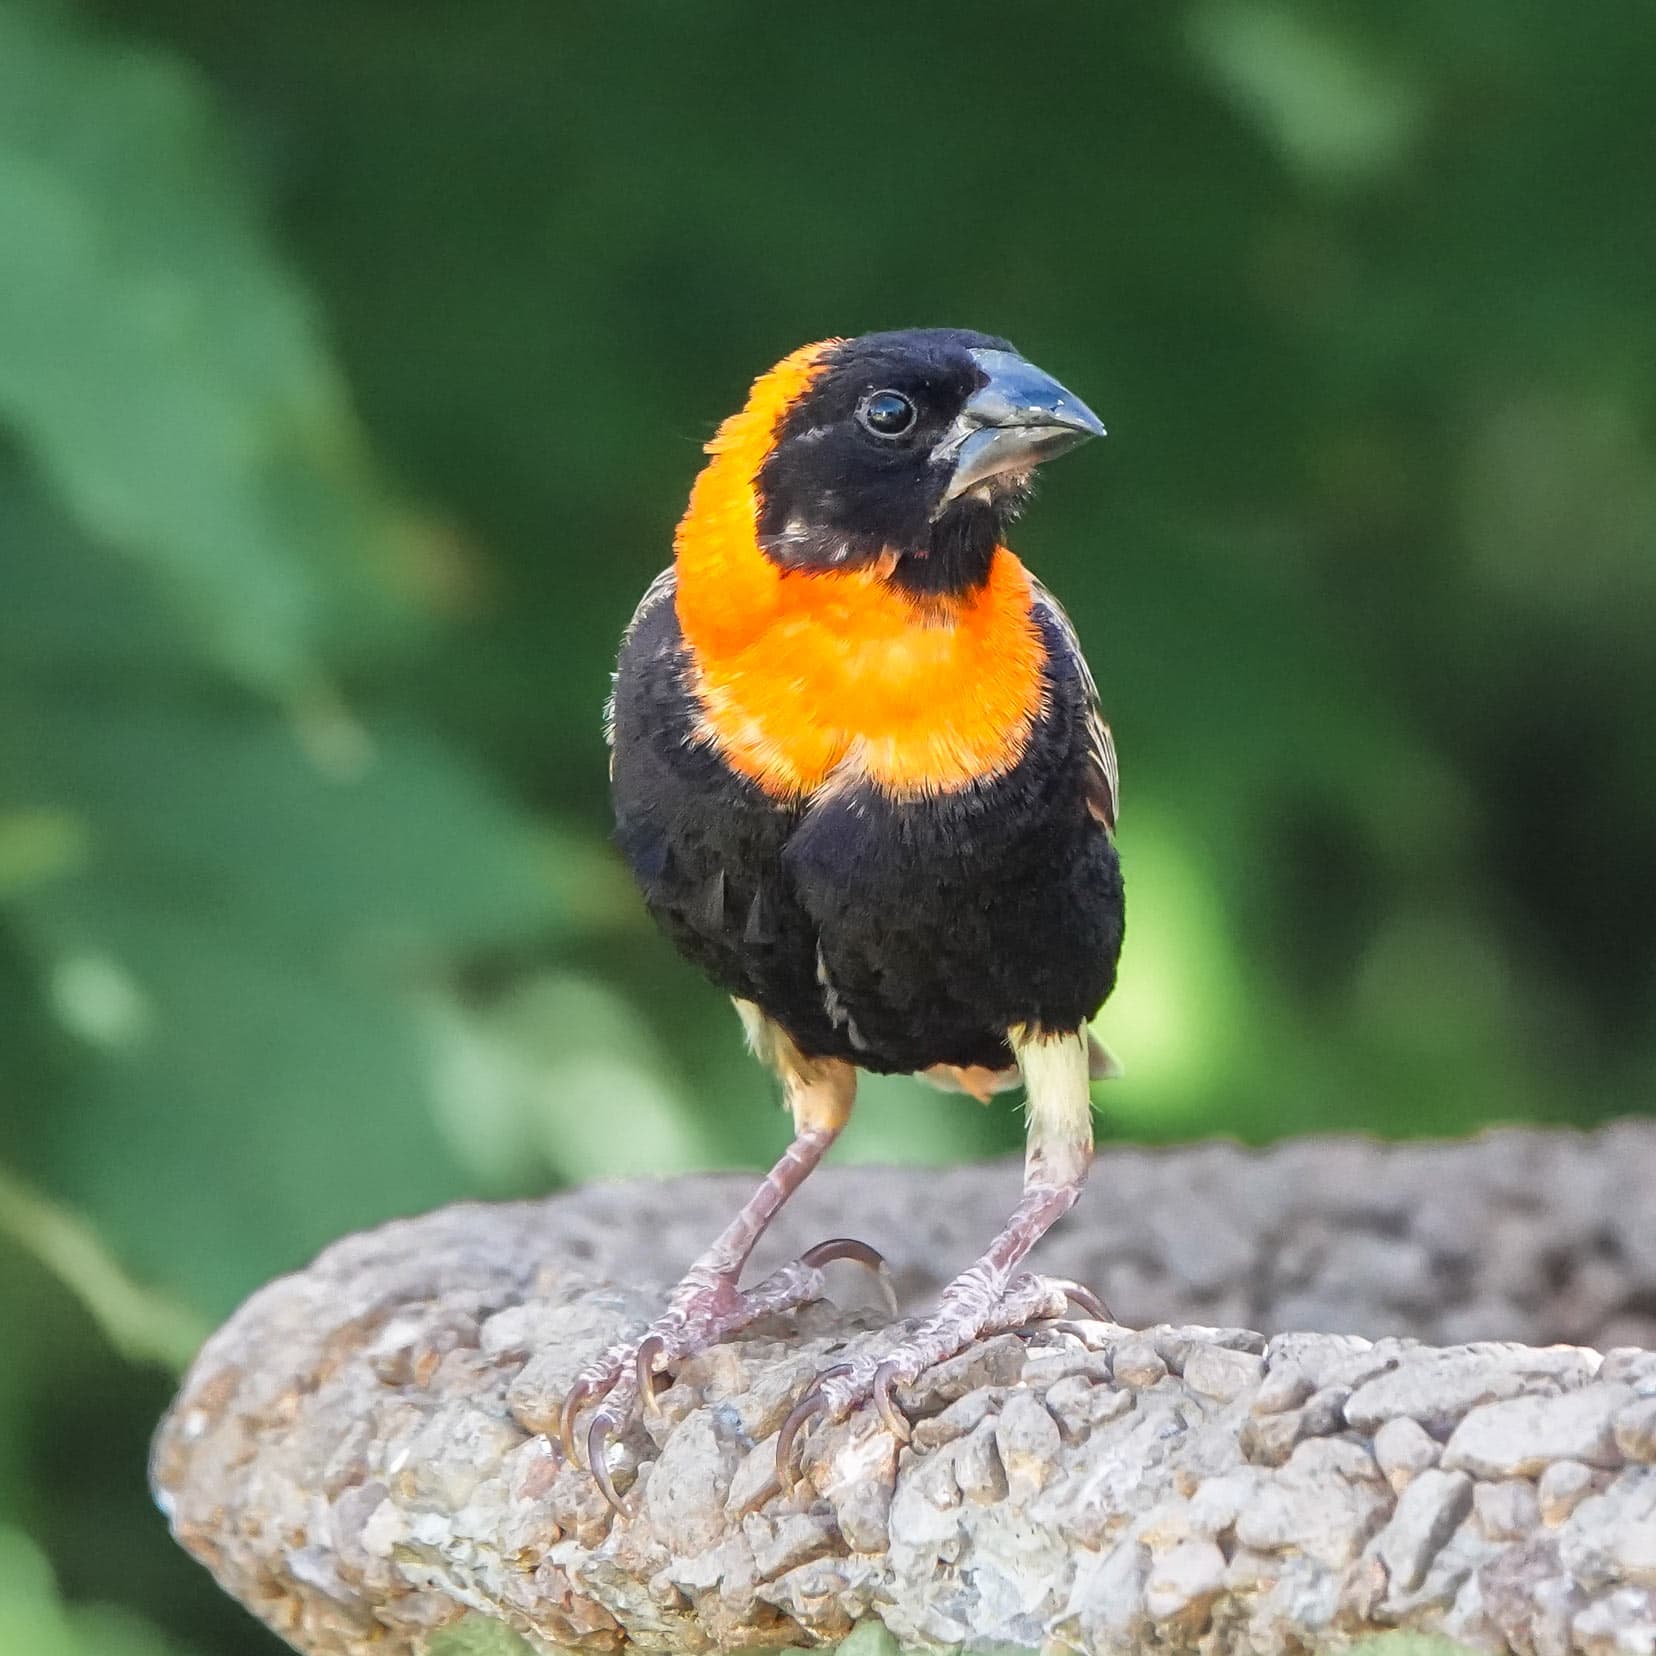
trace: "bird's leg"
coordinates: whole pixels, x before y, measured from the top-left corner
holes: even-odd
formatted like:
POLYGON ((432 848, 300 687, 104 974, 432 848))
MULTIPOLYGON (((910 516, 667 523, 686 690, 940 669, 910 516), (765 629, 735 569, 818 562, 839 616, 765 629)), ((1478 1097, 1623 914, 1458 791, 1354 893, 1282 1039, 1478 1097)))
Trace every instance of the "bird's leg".
POLYGON ((784 1154, 713 1244, 697 1258, 670 1295, 665 1311, 635 1340, 610 1346, 576 1378, 560 1410, 560 1433, 567 1458, 575 1459, 576 1423, 584 1408, 596 1404, 585 1434, 586 1462, 607 1498, 620 1507, 605 1467, 605 1447, 639 1407, 653 1408, 657 1373, 715 1344, 768 1315, 791 1309, 823 1295, 822 1265, 848 1257, 883 1272, 883 1259, 865 1244, 844 1238, 823 1242, 747 1291, 739 1288, 739 1276, 770 1221, 821 1161, 849 1118, 857 1080, 854 1067, 838 1061, 805 1059, 772 1025, 761 1053, 780 1069, 796 1135, 784 1154))
POLYGON ((798 1434, 817 1414, 838 1420, 872 1398, 893 1431, 906 1440, 909 1428, 892 1399, 893 1389, 916 1380, 927 1368, 960 1352, 978 1338, 1062 1315, 1072 1299, 1091 1315, 1106 1319, 1109 1313, 1095 1295, 1076 1284, 1018 1271, 1029 1250, 1078 1199, 1092 1156, 1092 1130, 1086 1033, 1046 1036, 1022 1029, 1011 1032, 1028 1089, 1028 1130, 1023 1197, 986 1252, 947 1286, 933 1315, 883 1356, 866 1356, 827 1371, 815 1380, 787 1419, 778 1440, 778 1471, 784 1482, 792 1479, 792 1450, 798 1434))

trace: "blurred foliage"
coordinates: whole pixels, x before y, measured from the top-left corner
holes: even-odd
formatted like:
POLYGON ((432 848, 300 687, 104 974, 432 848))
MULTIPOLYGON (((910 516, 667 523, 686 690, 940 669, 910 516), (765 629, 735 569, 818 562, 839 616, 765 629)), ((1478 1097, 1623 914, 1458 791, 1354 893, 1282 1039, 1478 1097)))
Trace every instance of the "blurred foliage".
POLYGON ((532 1648, 524 1639, 503 1623, 470 1613, 460 1621, 435 1635, 431 1642, 430 1656, 533 1656, 532 1648))
MULTIPOLYGON (((783 1133, 723 1004, 648 931, 606 849, 600 708, 615 637, 667 548, 701 440, 759 369, 804 339, 923 321, 1004 332, 1104 411, 1112 440, 1055 469, 1017 544, 1071 608, 1095 664, 1123 751, 1131 927, 1122 987, 1101 1023, 1130 1073, 1102 1099, 1114 1134, 1461 1131, 1494 1117, 1583 1120, 1647 1107, 1656 1044, 1655 831, 1656 203, 1643 179, 1656 130, 1656 13, 1639 4, 1213 1, 1052 11, 1010 40, 1001 6, 548 8, 526 0, 0 1, 0 1327, 29 1330, 0 1366, 0 1649, 117 1655, 274 1649, 169 1544, 143 1493, 144 1439, 199 1328, 341 1231, 459 1195, 523 1193, 602 1173, 761 1161, 783 1133)), ((847 1157, 956 1159, 1015 1143, 1018 1115, 878 1081, 847 1138, 847 1157)))

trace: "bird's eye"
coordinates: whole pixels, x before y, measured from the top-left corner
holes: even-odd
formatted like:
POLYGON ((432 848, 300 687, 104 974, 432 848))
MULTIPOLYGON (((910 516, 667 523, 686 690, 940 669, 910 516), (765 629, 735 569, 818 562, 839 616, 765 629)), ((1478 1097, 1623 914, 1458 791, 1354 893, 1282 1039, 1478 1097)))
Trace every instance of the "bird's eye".
POLYGON ((902 436, 912 428, 917 418, 915 406, 908 397, 894 390, 879 390, 865 398, 858 412, 859 419, 866 429, 883 438, 894 438, 902 436))

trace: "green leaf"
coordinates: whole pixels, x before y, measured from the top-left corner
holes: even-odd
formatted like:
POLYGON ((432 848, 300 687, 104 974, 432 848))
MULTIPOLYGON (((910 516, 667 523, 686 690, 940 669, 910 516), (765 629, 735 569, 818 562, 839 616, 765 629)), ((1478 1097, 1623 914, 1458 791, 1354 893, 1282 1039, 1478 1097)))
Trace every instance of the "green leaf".
POLYGON ((205 1323, 167 1297, 148 1290, 133 1281, 84 1220, 31 1189, 0 1166, 0 1235, 9 1235, 63 1282, 88 1310, 115 1349, 130 1361, 155 1362, 179 1370, 189 1361, 209 1331, 205 1323))
POLYGON ((102 1605, 66 1607, 45 1554, 19 1530, 0 1526, 0 1650, 33 1656, 182 1656, 182 1649, 144 1619, 128 1611, 102 1605))
POLYGON ((0 693, 11 716, 0 722, 0 821, 20 810, 73 816, 83 835, 79 862, 10 892, 9 911, 68 1051, 55 1074, 32 1078, 42 1101, 14 1124, 20 1164, 38 1184, 83 1209, 129 1268, 215 1312, 344 1230, 457 1195, 461 1171, 438 1135, 426 1013, 470 951, 549 936, 561 911, 541 836, 437 740, 390 719, 362 724, 328 707, 297 723, 269 704, 223 691, 165 651, 166 621, 155 600, 27 495, 20 479, 0 477, 0 525, 18 525, 20 557, 0 562, 0 693), (118 674, 76 651, 56 649, 53 618, 78 604, 83 638, 126 632, 143 643, 118 674))
POLYGON ((368 474, 358 433, 307 300, 277 254, 230 156, 235 149, 207 91, 179 61, 94 40, 54 10, 16 6, 0 11, 0 223, 7 227, 0 269, 0 418, 10 423, 82 526, 139 561, 190 618, 202 648, 248 683, 291 696, 315 680, 330 629, 385 624, 384 572, 397 560, 401 526, 368 474), (64 119, 64 110, 96 112, 96 119, 64 119))
POLYGON ((453 1153, 485 1188, 503 1192, 523 1190, 552 1172, 568 1183, 718 1164, 717 1136, 687 1098, 644 1018, 617 995, 594 981, 569 973, 543 973, 513 986, 482 1011, 467 1011, 449 1002, 433 1003, 428 1021, 442 1104, 441 1116, 453 1153))
POLYGON ((1323 23, 1314 24, 1289 6, 1214 0, 1190 14, 1189 34, 1197 53, 1217 82, 1271 137, 1287 162, 1312 179, 1344 184, 1386 173, 1398 165, 1424 130, 1428 102, 1419 88, 1323 23))
POLYGON ((0 901, 12 892, 51 879, 77 865, 87 851, 83 826, 69 811, 19 808, 0 814, 0 901))
POLYGON ((433 1635, 427 1648, 428 1656, 531 1656, 535 1648, 519 1635, 504 1624, 479 1615, 468 1615, 458 1622, 433 1635))
POLYGON ((883 1622, 872 1616, 857 1623, 853 1630, 837 1647, 843 1656, 895 1656, 900 1647, 883 1622))

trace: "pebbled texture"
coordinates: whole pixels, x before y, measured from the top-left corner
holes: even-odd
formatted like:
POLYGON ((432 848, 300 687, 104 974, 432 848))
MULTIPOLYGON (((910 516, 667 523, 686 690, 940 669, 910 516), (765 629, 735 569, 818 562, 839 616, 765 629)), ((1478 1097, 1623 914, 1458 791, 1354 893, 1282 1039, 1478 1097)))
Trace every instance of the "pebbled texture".
MULTIPOLYGON (((1464 1145, 1310 1141, 1254 1155, 1229 1146, 1106 1154, 1097 1177, 1118 1199, 1086 1207, 1040 1251, 1040 1268, 1089 1277, 1132 1317, 1176 1317, 1138 1332, 1099 1322, 985 1341, 898 1393, 916 1427, 903 1448, 868 1411, 808 1436, 801 1487, 785 1499, 770 1480, 776 1428, 814 1372, 877 1341, 873 1320, 821 1303, 692 1361, 662 1398, 662 1416, 623 1439, 611 1466, 634 1511, 621 1520, 550 1441, 564 1387, 596 1349, 642 1322, 730 1200, 727 1178, 599 1187, 542 1203, 459 1206, 348 1240, 253 1297, 205 1347, 157 1439, 153 1479, 180 1541, 302 1652, 415 1652, 469 1611, 494 1617, 540 1648, 706 1650, 824 1642, 876 1616, 906 1645, 1060 1645, 1091 1653, 1322 1649, 1392 1625, 1447 1635, 1479 1650, 1638 1651, 1656 1623, 1655 1358, 1647 1321, 1656 1278, 1648 1192, 1656 1186, 1656 1127, 1626 1123, 1593 1135, 1504 1132, 1464 1145), (1403 1336, 1529 1335, 1442 1351, 1403 1336), (1230 1306, 1267 1331, 1194 1326, 1230 1306), (1369 1334, 1282 1329, 1287 1314, 1369 1334)), ((1017 1176, 1005 1166, 947 1171, 825 1170, 771 1240, 784 1254, 830 1230, 855 1229, 903 1263, 949 1269, 991 1226, 1017 1176)))

